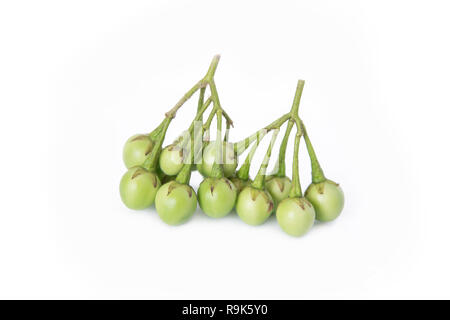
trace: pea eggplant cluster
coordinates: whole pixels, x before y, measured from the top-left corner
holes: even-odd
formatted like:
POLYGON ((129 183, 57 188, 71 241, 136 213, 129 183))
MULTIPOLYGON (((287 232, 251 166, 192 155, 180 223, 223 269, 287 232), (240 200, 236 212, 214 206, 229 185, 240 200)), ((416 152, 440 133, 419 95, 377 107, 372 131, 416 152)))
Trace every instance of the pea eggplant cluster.
POLYGON ((281 228, 288 234, 294 236, 302 236, 310 230, 315 220, 324 221, 331 221, 337 218, 343 210, 344 196, 342 189, 338 184, 326 178, 317 158, 304 124, 298 114, 299 106, 304 84, 303 80, 298 81, 294 100, 290 111, 243 140, 234 143, 228 141, 229 130, 233 125, 233 121, 221 105, 214 77, 220 57, 215 55, 205 76, 199 81, 168 111, 160 124, 151 133, 134 135, 126 141, 123 151, 123 160, 127 169, 120 182, 120 195, 123 202, 128 208, 136 210, 146 209, 154 204, 159 217, 168 225, 178 225, 187 221, 195 213, 198 203, 205 214, 213 218, 220 218, 227 215, 235 209, 241 220, 250 225, 262 225, 274 212, 281 228), (196 114, 187 130, 176 140, 166 145, 164 144, 167 131, 178 110, 193 96, 198 93, 198 101, 196 114), (298 158, 300 141, 303 137, 311 161, 312 181, 303 195, 300 183, 298 158), (249 173, 254 155, 262 140, 270 133, 271 139, 264 158, 254 179, 250 179, 249 173), (285 126, 285 131, 279 149, 276 170, 267 176, 266 172, 281 126, 285 126), (291 134, 294 134, 294 149, 291 178, 286 176, 286 151, 291 134), (204 178, 196 192, 189 184, 192 172, 197 170, 204 178), (210 127, 215 118, 217 126, 216 141, 210 141, 210 127), (247 157, 238 169, 238 158, 248 150, 247 157), (225 121, 226 133, 222 134, 222 122, 225 121), (209 115, 205 116, 207 110, 209 115))

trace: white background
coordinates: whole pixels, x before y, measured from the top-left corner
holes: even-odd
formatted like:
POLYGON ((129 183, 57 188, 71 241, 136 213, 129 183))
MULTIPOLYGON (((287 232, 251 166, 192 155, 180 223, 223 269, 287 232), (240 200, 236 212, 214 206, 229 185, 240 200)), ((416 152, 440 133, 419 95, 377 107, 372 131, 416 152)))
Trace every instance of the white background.
MULTIPOLYGON (((1 141, 0 224, 0 298, 287 298, 450 298, 450 282, 448 182, 448 144, 450 56, 448 2, 442 1, 158 1, 2 1, 0 5, 0 137, 1 141), (327 176, 343 185, 347 202, 341 217, 333 223, 316 225, 306 236, 296 239, 284 234, 273 218, 261 227, 248 227, 234 214, 220 220, 209 219, 199 210, 187 224, 172 228, 162 223, 153 209, 132 213, 119 201, 118 183, 125 170, 121 158, 122 145, 131 134, 148 132, 160 122, 164 113, 205 73, 213 54, 223 55, 215 77, 222 103, 236 123, 231 138, 238 141, 290 109, 297 79, 306 79, 300 110, 327 176)), ((168 133, 169 141, 188 126, 196 105, 193 101, 182 110, 168 133)), ((310 182, 309 162, 302 147, 301 176, 304 189, 310 182)), ((196 172, 191 183, 196 187, 201 180, 196 172)))

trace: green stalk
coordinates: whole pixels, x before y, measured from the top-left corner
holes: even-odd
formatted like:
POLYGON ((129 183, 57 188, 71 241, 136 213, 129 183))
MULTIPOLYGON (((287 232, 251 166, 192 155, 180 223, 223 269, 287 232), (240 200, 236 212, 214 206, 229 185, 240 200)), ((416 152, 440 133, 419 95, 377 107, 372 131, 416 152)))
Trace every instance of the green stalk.
POLYGON ((276 140, 278 134, 278 130, 273 132, 271 141, 268 148, 264 159, 261 165, 257 175, 254 181, 251 186, 255 188, 260 190, 264 189, 265 183, 266 170, 270 159, 273 146, 276 140))
POLYGON ((228 142, 229 140, 229 134, 231 126, 231 125, 227 120, 226 125, 226 130, 224 138, 224 142, 228 142))
POLYGON ((153 130, 153 131, 148 134, 151 140, 156 140, 161 131, 164 126, 165 120, 163 120, 158 126, 158 127, 153 130))
MULTIPOLYGON (((190 179, 191 175, 192 167, 192 163, 187 163, 189 164, 184 164, 181 170, 176 177, 176 181, 181 184, 189 184, 190 179)), ((193 154, 193 152, 190 153, 193 154)))
POLYGON ((217 123, 216 146, 216 151, 214 163, 212 169, 211 176, 214 178, 222 178, 224 174, 223 171, 223 164, 222 166, 223 159, 223 155, 222 148, 223 150, 222 135, 221 131, 222 129, 222 111, 219 109, 216 114, 217 119, 217 123))
MULTIPOLYGON (((214 104, 214 107, 211 112, 203 126, 203 129, 208 136, 208 141, 209 139, 209 131, 212 121, 219 111, 221 115, 220 118, 222 121, 222 116, 226 119, 227 123, 227 126, 232 126, 233 124, 232 120, 231 119, 221 106, 219 97, 216 85, 215 84, 214 79, 211 78, 204 81, 208 81, 211 93, 211 98, 214 104)), ((217 121, 219 118, 218 116, 217 121)))
MULTIPOLYGON (((197 114, 195 119, 194 120, 191 124, 188 130, 190 136, 192 136, 198 132, 194 133, 194 129, 196 121, 203 122, 203 115, 204 113, 207 109, 212 101, 211 97, 209 97, 204 103, 204 97, 206 89, 206 86, 205 88, 201 88, 200 91, 197 110, 197 114)), ((204 129, 200 128, 200 134, 203 135, 203 130, 204 129)), ((186 145, 183 145, 183 149, 184 147, 186 145)))
POLYGON ((259 130, 253 134, 233 144, 234 150, 235 153, 239 156, 243 154, 250 146, 250 145, 262 135, 268 134, 268 130, 267 130, 263 128, 259 130))
POLYGON ((206 112, 212 101, 211 97, 209 97, 203 105, 202 103, 202 107, 198 109, 197 115, 196 116, 190 125, 189 129, 188 129, 190 133, 192 131, 195 125, 195 122, 202 121, 204 112, 206 112))
POLYGON ((204 86, 204 84, 203 80, 201 80, 195 84, 176 104, 175 106, 166 113, 166 117, 169 118, 174 118, 179 108, 181 108, 186 101, 198 90, 202 87, 204 86))
POLYGON ((278 170, 276 174, 276 176, 281 177, 285 177, 286 173, 286 161, 285 161, 287 145, 289 140, 290 134, 294 124, 294 122, 291 118, 288 122, 286 129, 285 134, 281 143, 280 148, 278 162, 278 170))
POLYGON ((226 119, 227 123, 228 124, 230 125, 228 126, 234 127, 234 124, 232 120, 226 111, 222 108, 221 109, 221 110, 225 119, 226 119))
MULTIPOLYGON (((195 84, 175 105, 175 106, 166 113, 166 117, 162 124, 151 133, 150 132, 150 137, 156 139, 156 144, 151 154, 142 165, 149 170, 155 170, 157 164, 158 158, 164 138, 171 120, 175 117, 177 112, 184 104, 188 100, 200 89, 200 93, 196 116, 189 129, 192 136, 195 121, 201 121, 203 117, 203 114, 213 100, 220 108, 220 104, 218 97, 213 78, 220 59, 220 55, 215 55, 204 78, 195 84), (208 99, 206 103, 203 103, 205 91, 208 84, 209 84, 212 92, 212 99, 208 99), (212 83, 214 88, 211 88, 212 83)), ((190 178, 192 164, 194 159, 194 140, 191 136, 191 149, 190 156, 191 160, 189 164, 185 164, 180 172, 177 176, 176 180, 181 183, 188 183, 190 178)), ((226 119, 232 124, 231 119, 224 112, 226 119)))
POLYGON ((211 81, 214 75, 217 68, 218 64, 220 60, 220 55, 215 55, 213 58, 206 75, 205 76, 203 80, 204 82, 208 82, 211 81))
POLYGON ((303 122, 301 122, 302 129, 305 142, 310 159, 311 163, 312 177, 312 183, 316 184, 319 183, 326 181, 326 178, 322 169, 319 163, 315 152, 310 140, 303 122))
POLYGON ((237 176, 238 178, 246 182, 249 178, 249 174, 251 163, 251 162, 258 147, 260 142, 264 137, 267 133, 267 131, 262 131, 262 133, 260 137, 259 135, 255 143, 250 150, 243 164, 239 170, 238 169, 237 176))
POLYGON ((261 132, 265 131, 264 135, 265 134, 270 131, 276 129, 280 128, 290 117, 290 114, 288 113, 279 118, 270 124, 259 130, 253 134, 235 143, 234 144, 234 150, 235 152, 238 156, 244 153, 248 148, 261 134, 261 132))
POLYGON ((293 160, 292 181, 292 187, 290 192, 289 197, 294 198, 301 198, 302 196, 302 192, 299 175, 299 168, 298 159, 299 149, 300 139, 302 135, 301 129, 298 125, 297 130, 297 132, 295 137, 294 150, 293 160))
POLYGON ((196 83, 175 105, 175 106, 166 113, 166 117, 170 118, 174 118, 179 108, 188 100, 192 97, 197 90, 202 89, 204 95, 204 90, 207 84, 211 82, 215 73, 218 64, 220 59, 220 55, 214 56, 207 73, 205 77, 201 80, 196 83))
POLYGON ((209 69, 206 75, 203 80, 203 83, 209 85, 211 91, 211 95, 216 107, 222 111, 223 115, 227 121, 231 126, 233 126, 233 122, 232 120, 223 108, 221 107, 215 82, 213 76, 214 78, 215 71, 217 67, 217 65, 220 59, 220 55, 215 55, 217 56, 214 56, 209 69))
POLYGON ((213 100, 215 108, 221 109, 221 106, 218 94, 217 88, 213 79, 210 79, 208 83, 210 87, 211 92, 211 96, 213 100))
POLYGON ((217 108, 215 106, 211 111, 207 119, 203 125, 203 130, 208 131, 210 127, 215 116, 217 112, 217 108))
POLYGON ((218 94, 217 87, 216 87, 214 79, 210 79, 208 82, 211 92, 211 96, 214 102, 216 108, 221 110, 223 115, 227 121, 232 126, 233 126, 233 122, 232 120, 221 106, 218 94))
POLYGON ((176 182, 183 184, 188 184, 190 180, 192 168, 194 161, 195 152, 194 133, 195 123, 203 118, 203 115, 209 106, 212 100, 209 97, 205 103, 203 103, 204 97, 200 91, 200 95, 197 115, 192 122, 188 130, 190 138, 191 145, 191 149, 189 154, 190 160, 188 163, 184 164, 181 170, 178 174, 176 178, 176 182))
POLYGON ((300 101, 302 94, 305 82, 304 80, 298 80, 297 85, 296 91, 292 107, 290 112, 292 117, 294 117, 298 116, 298 112, 300 101))
POLYGON ((197 108, 197 112, 201 112, 200 111, 202 108, 204 104, 204 99, 206 88, 207 87, 202 87, 200 90, 198 104, 197 108))
POLYGON ((158 161, 159 154, 160 154, 163 142, 165 138, 166 133, 170 123, 173 118, 167 117, 166 117, 163 122, 164 124, 161 130, 160 135, 156 138, 155 145, 149 157, 147 157, 142 166, 143 167, 149 171, 154 172, 156 169, 158 161))
POLYGON ((208 98, 198 111, 194 119, 191 123, 187 131, 187 134, 177 138, 174 143, 178 145, 179 147, 183 148, 186 146, 187 142, 186 140, 187 140, 191 141, 189 139, 184 139, 186 135, 190 137, 193 135, 194 131, 195 123, 201 121, 203 117, 204 112, 207 110, 212 101, 211 98, 208 98))
POLYGON ((278 170, 276 176, 280 177, 284 177, 286 174, 286 166, 285 159, 287 146, 291 131, 293 127, 295 119, 298 117, 298 112, 301 98, 305 82, 304 80, 298 80, 295 94, 292 106, 290 112, 291 119, 288 123, 286 130, 285 135, 280 146, 280 151, 278 161, 278 170))

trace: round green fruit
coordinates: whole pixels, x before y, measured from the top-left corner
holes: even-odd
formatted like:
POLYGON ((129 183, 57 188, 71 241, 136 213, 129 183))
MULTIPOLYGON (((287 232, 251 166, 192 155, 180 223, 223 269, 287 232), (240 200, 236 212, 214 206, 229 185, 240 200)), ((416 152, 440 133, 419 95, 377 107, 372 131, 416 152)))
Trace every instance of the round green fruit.
POLYGON ((235 204, 237 196, 237 190, 233 183, 226 178, 205 178, 200 185, 198 192, 199 203, 204 213, 211 217, 216 218, 224 217, 231 212, 235 204))
POLYGON ((176 145, 170 145, 163 149, 159 158, 159 165, 161 169, 166 175, 173 176, 178 174, 181 170, 184 164, 184 150, 180 147, 176 145))
POLYGON ((265 190, 261 190, 248 186, 243 189, 238 196, 238 198, 236 206, 236 210, 240 218, 246 223, 250 225, 259 225, 263 223, 268 219, 272 212, 274 208, 273 200, 269 193, 265 190))
POLYGON ((315 213, 314 209, 312 205, 309 201, 304 198, 287 198, 279 203, 276 213, 276 217, 279 224, 284 231, 288 234, 292 236, 301 236, 305 234, 310 230, 314 223, 315 217, 315 213))
POLYGON ((182 184, 175 181, 171 181, 161 186, 156 195, 155 206, 159 216, 164 222, 170 225, 178 225, 187 221, 194 213, 197 207, 197 199, 194 189, 188 185, 182 184))
POLYGON ((128 139, 124 146, 123 151, 123 160, 127 168, 131 168, 135 166, 139 166, 143 164, 147 157, 151 152, 153 150, 154 144, 148 135, 142 134, 137 134, 128 139))
POLYGON ((291 189, 291 180, 287 177, 282 177, 270 176, 266 181, 265 186, 267 190, 271 195, 276 205, 288 197, 291 189))
MULTIPOLYGON (((197 164, 197 168, 200 173, 205 177, 211 177, 213 166, 215 161, 217 146, 216 141, 211 141, 203 150, 202 159, 201 163, 197 164)), ((234 176, 237 165, 237 157, 235 156, 233 144, 228 142, 224 142, 222 151, 224 176, 229 177, 234 176)))
POLYGON ((144 209, 152 205, 155 199, 156 194, 161 184, 159 178, 155 173, 147 171, 147 170, 141 167, 132 167, 123 176, 120 183, 120 195, 123 202, 128 208, 138 210, 144 209))
POLYGON ((316 219, 323 222, 331 221, 335 219, 339 216, 343 209, 344 205, 344 194, 342 190, 339 185, 334 182, 330 180, 325 181, 317 184, 312 183, 307 189, 305 193, 305 196, 309 201, 313 205, 316 212, 316 219))

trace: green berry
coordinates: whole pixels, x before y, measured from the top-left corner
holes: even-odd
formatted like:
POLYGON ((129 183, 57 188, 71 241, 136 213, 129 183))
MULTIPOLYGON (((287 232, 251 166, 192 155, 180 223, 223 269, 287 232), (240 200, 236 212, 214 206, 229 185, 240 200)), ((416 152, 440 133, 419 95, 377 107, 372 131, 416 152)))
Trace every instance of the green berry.
MULTIPOLYGON (((216 155, 217 145, 215 141, 212 141, 203 149, 202 162, 196 165, 200 173, 205 177, 211 177, 216 155)), ((222 163, 225 177, 230 177, 234 175, 236 168, 238 164, 237 159, 234 152, 234 147, 232 143, 224 142, 223 147, 222 153, 223 159, 222 163)))
POLYGON ((125 165, 128 169, 133 167, 142 165, 146 159, 153 149, 154 145, 153 141, 152 141, 148 135, 142 134, 137 134, 128 139, 124 146, 123 151, 123 160, 125 165))
POLYGON ((289 193, 291 189, 291 180, 287 177, 280 177, 272 176, 267 179, 266 180, 265 186, 267 190, 271 195, 276 205, 289 196, 289 193))
POLYGON ((141 167, 132 167, 123 176, 120 183, 120 191, 121 199, 128 208, 137 210, 144 209, 152 205, 155 199, 156 194, 161 184, 159 178, 155 173, 147 171, 147 170, 141 167))
POLYGON ((173 176, 178 174, 181 170, 184 164, 184 150, 180 147, 176 145, 170 145, 163 149, 159 158, 159 165, 161 169, 166 175, 173 176))
POLYGON ((235 204, 237 196, 237 190, 233 183, 226 178, 205 178, 200 185, 198 192, 199 202, 201 209, 209 216, 215 218, 219 218, 224 216, 231 212, 235 204))
POLYGON ((243 189, 238 196, 238 198, 236 206, 236 210, 240 218, 246 223, 250 225, 259 225, 263 223, 268 219, 272 212, 274 208, 273 200, 269 193, 265 190, 261 190, 248 186, 243 189))
POLYGON ((190 186, 173 181, 171 181, 161 186, 156 195, 155 206, 159 216, 164 222, 170 225, 178 225, 187 221, 194 213, 197 207, 197 198, 194 190, 190 186))
POLYGON ((339 216, 343 209, 344 205, 344 194, 342 190, 339 185, 334 182, 330 180, 325 181, 320 183, 310 185, 305 192, 305 196, 309 201, 314 206, 316 214, 316 219, 320 221, 331 221, 335 219, 339 216))
POLYGON ((292 236, 302 236, 310 230, 314 223, 315 216, 315 212, 313 206, 304 198, 287 198, 279 203, 276 213, 277 220, 282 229, 288 234, 292 236))

